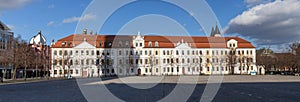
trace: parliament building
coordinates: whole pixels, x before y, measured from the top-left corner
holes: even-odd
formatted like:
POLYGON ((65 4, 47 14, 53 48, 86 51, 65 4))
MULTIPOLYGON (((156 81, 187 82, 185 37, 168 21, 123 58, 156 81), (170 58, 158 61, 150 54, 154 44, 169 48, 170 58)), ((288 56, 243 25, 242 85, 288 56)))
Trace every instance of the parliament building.
POLYGON ((210 37, 203 36, 144 36, 140 33, 133 35, 102 35, 90 33, 85 29, 82 34, 72 34, 55 42, 53 41, 51 45, 51 63, 50 77, 61 77, 70 75, 74 77, 94 77, 118 75, 119 76, 142 75, 200 75, 223 74, 249 74, 254 71, 257 72, 258 70, 255 64, 256 62, 256 48, 248 41, 238 37, 222 37, 217 25, 216 28, 212 30, 210 37))

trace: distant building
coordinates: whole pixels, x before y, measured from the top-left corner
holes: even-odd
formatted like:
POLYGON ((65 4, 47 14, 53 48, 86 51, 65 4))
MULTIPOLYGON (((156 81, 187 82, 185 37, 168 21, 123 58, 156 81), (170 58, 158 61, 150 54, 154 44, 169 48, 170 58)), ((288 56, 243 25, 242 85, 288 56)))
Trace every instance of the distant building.
POLYGON ((14 34, 9 27, 0 21, 0 55, 1 53, 0 58, 0 77, 10 78, 11 76, 11 74, 12 64, 8 62, 10 61, 8 59, 13 57, 12 54, 7 54, 11 51, 12 47, 12 42, 14 35, 14 34))
MULTIPOLYGON (((46 44, 47 42, 46 38, 43 36, 42 31, 40 31, 30 39, 29 44, 34 50, 35 48, 35 53, 39 58, 37 59, 42 60, 43 60, 42 62, 43 64, 37 68, 36 67, 32 67, 27 69, 27 73, 32 73, 34 74, 32 75, 39 77, 45 75, 47 75, 49 73, 50 65, 51 65, 50 63, 51 53, 50 55, 51 50, 49 45, 46 44), (38 75, 35 74, 38 73, 38 75)), ((29 75, 31 74, 27 74, 29 75)))
POLYGON ((0 50, 5 50, 11 48, 11 40, 13 39, 14 35, 14 33, 10 31, 12 30, 5 25, 5 24, 0 21, 0 50))
POLYGON ((122 76, 131 75, 191 75, 208 74, 206 75, 215 74, 250 74, 251 71, 257 71, 257 68, 255 64, 256 58, 256 49, 249 41, 236 37, 222 37, 217 26, 215 31, 214 29, 211 37, 197 36, 144 36, 139 33, 135 36, 129 35, 99 35, 87 34, 85 29, 83 34, 73 34, 59 40, 51 45, 52 65, 50 72, 52 77, 61 77, 69 74, 76 77, 92 77, 110 75, 118 75, 122 76))

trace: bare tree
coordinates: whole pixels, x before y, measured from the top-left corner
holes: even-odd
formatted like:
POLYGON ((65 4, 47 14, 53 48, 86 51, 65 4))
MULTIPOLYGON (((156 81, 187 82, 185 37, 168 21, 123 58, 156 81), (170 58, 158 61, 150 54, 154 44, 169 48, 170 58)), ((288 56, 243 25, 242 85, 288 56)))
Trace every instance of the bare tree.
POLYGON ((271 66, 273 66, 272 62, 273 63, 274 63, 275 57, 274 52, 272 50, 265 48, 263 48, 256 51, 257 52, 256 55, 256 64, 261 66, 263 67, 268 71, 270 71, 271 66))

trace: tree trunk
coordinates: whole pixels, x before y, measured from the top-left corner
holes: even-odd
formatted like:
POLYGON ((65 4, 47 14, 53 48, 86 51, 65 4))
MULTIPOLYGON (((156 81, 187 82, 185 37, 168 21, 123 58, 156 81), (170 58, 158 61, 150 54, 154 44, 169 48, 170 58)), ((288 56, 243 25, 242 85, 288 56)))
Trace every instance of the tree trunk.
POLYGON ((13 70, 12 79, 15 80, 16 78, 16 72, 17 68, 14 68, 13 70))
POLYGON ((24 72, 25 76, 25 80, 26 82, 27 74, 27 67, 25 67, 25 71, 24 72))

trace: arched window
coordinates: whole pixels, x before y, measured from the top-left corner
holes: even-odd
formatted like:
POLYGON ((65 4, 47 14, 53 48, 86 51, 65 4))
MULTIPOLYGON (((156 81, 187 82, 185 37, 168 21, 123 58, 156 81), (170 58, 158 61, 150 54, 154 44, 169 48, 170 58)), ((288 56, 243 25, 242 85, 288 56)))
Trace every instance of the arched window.
POLYGON ((152 43, 151 41, 148 43, 148 47, 152 47, 152 43))
POLYGON ((155 47, 159 47, 159 45, 157 41, 155 43, 155 47))

